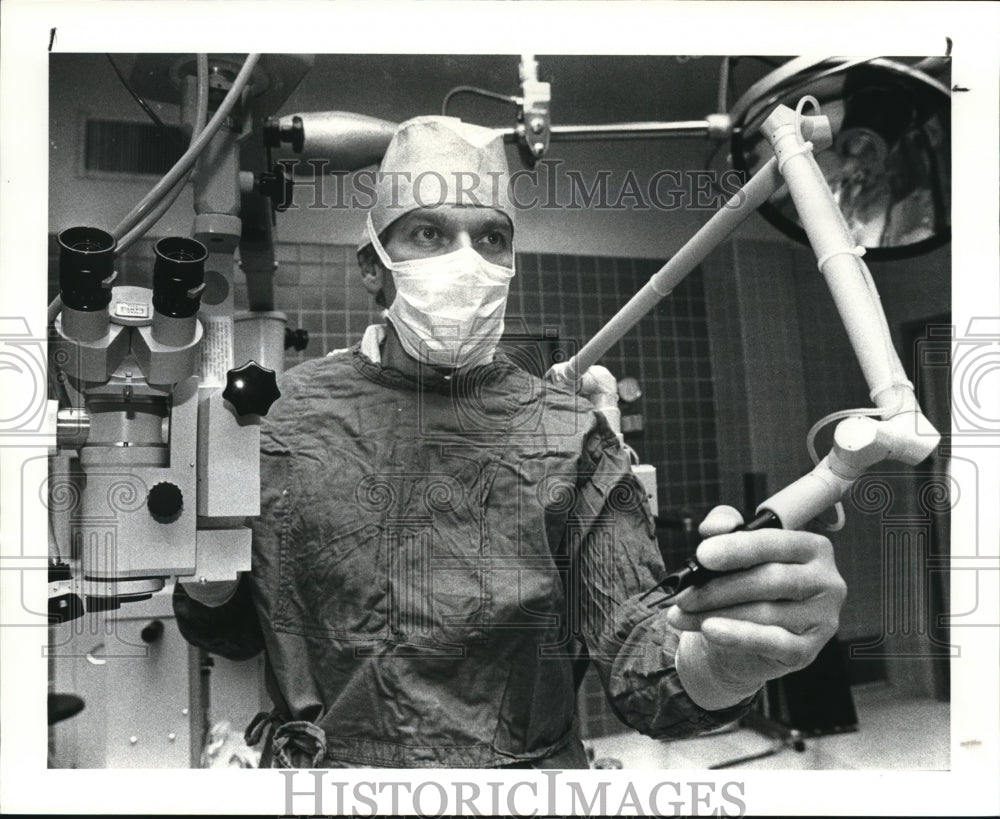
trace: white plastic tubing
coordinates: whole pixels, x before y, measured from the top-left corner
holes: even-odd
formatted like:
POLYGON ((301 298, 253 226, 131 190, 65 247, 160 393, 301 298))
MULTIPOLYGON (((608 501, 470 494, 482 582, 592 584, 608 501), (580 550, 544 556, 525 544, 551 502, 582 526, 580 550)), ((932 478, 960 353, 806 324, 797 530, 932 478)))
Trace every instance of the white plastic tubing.
POLYGON ((799 131, 799 112, 782 105, 777 107, 763 123, 761 130, 770 141, 799 216, 818 261, 818 266, 828 285, 870 390, 870 396, 880 409, 898 412, 912 410, 912 387, 896 354, 880 299, 867 267, 862 260, 863 249, 857 246, 815 160, 809 143, 804 142, 799 131))
POLYGON ((189 147, 178 161, 156 185, 139 202, 113 231, 114 235, 118 238, 124 235, 142 220, 193 166, 199 155, 229 115, 250 79, 253 71, 260 57, 260 54, 249 54, 222 103, 207 125, 189 147))

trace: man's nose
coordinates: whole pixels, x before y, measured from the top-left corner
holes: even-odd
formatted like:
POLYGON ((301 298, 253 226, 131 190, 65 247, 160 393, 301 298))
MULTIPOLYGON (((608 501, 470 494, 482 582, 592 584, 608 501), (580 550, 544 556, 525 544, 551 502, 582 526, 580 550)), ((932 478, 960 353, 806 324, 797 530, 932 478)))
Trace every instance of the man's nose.
POLYGON ((452 244, 454 250, 458 250, 473 246, 472 236, 466 231, 460 231, 455 234, 452 244))

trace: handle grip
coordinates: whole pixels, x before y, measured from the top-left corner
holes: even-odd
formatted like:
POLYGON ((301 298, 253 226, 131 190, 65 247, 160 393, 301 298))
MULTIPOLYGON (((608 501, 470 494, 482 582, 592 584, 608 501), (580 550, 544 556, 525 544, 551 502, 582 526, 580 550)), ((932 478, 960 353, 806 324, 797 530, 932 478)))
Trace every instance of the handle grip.
MULTIPOLYGON (((644 599, 657 590, 663 590, 666 594, 666 599, 672 598, 690 586, 699 586, 717 577, 731 573, 727 571, 717 571, 706 568, 698 561, 696 555, 691 555, 685 562, 683 567, 669 574, 661 581, 642 595, 639 600, 644 599)), ((782 528, 781 523, 777 516, 772 512, 764 510, 749 522, 738 527, 733 531, 754 531, 766 528, 782 528)))

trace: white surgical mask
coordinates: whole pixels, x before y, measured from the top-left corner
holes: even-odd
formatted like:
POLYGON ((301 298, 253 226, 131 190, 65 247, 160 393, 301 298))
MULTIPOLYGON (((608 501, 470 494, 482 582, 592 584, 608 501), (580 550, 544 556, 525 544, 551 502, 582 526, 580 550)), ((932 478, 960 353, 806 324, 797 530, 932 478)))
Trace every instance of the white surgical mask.
POLYGON ((470 246, 447 254, 409 261, 393 262, 379 241, 369 217, 367 227, 372 244, 382 264, 393 273, 396 295, 386 314, 396 331, 404 350, 413 358, 433 366, 457 369, 491 362, 504 329, 504 314, 510 281, 515 269, 489 262, 470 246))

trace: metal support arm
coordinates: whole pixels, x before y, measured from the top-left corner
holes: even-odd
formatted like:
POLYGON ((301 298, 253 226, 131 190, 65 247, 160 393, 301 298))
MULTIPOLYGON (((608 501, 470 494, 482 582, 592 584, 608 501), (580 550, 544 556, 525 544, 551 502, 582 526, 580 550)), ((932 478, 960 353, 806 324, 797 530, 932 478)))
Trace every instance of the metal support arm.
POLYGON ((576 385, 583 374, 775 191, 782 181, 786 182, 846 329, 882 420, 852 416, 838 426, 832 451, 808 474, 760 505, 757 513, 786 528, 799 529, 842 498, 857 478, 875 463, 892 458, 915 466, 933 451, 941 438, 921 411, 893 346, 877 290, 844 221, 812 153, 830 145, 829 121, 823 116, 802 116, 800 112, 779 105, 761 127, 773 147, 775 156, 569 361, 552 368, 547 375, 552 380, 576 385))

